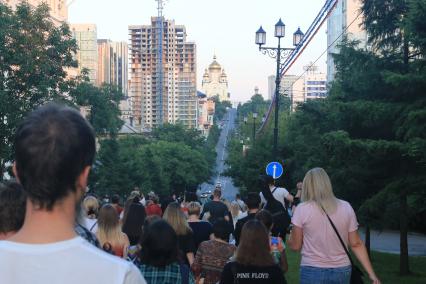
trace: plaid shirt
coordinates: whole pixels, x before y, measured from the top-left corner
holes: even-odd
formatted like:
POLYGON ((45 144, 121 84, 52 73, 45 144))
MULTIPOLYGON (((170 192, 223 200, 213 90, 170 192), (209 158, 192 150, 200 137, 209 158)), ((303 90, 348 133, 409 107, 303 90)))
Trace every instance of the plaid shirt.
MULTIPOLYGON (((164 284, 179 284, 183 283, 180 270, 180 265, 177 263, 173 263, 164 267, 156 267, 143 264, 139 264, 139 268, 147 283, 148 284, 155 284, 159 283, 164 284)), ((194 278, 191 272, 189 272, 189 284, 195 284, 194 278)))
POLYGON ((79 224, 76 224, 74 228, 75 231, 78 235, 86 240, 93 245, 99 248, 100 248, 100 244, 97 238, 93 233, 88 230, 83 226, 79 224))

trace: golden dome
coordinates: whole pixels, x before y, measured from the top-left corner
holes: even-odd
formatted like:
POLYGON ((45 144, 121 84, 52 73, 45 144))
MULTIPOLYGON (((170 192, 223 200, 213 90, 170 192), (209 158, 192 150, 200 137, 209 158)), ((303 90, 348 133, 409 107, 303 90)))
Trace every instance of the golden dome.
POLYGON ((213 62, 209 65, 209 69, 210 71, 214 71, 216 70, 221 71, 221 69, 222 69, 220 64, 216 61, 216 56, 213 57, 213 62))

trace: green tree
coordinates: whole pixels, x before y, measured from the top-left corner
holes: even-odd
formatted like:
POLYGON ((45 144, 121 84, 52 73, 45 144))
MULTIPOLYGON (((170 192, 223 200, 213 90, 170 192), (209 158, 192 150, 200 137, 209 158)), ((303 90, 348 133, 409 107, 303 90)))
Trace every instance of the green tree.
POLYGON ((120 101, 124 96, 119 88, 116 86, 108 84, 104 84, 99 87, 92 85, 88 80, 87 73, 83 73, 83 76, 77 79, 75 83, 75 87, 71 90, 70 95, 74 98, 77 105, 84 106, 89 108, 89 114, 87 118, 93 127, 97 135, 108 135, 115 136, 118 132, 123 124, 123 122, 120 118, 120 114, 119 105, 120 101))
POLYGON ((76 62, 73 58, 73 54, 76 50, 77 46, 66 23, 57 28, 52 22, 49 16, 49 7, 45 3, 33 9, 27 2, 21 2, 13 12, 6 4, 0 3, 0 138, 0 180, 3 176, 6 162, 11 160, 11 148, 13 136, 17 126, 24 116, 35 107, 51 100, 68 101, 70 98, 62 95, 70 91, 71 84, 66 79, 65 67, 76 67, 76 62))

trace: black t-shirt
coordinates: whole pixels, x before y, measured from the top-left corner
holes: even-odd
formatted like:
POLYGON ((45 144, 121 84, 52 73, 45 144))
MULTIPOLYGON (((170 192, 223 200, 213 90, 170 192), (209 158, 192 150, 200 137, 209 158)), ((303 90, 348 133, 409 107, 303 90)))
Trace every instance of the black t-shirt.
POLYGON ((242 228, 246 222, 247 223, 250 219, 251 220, 255 219, 256 213, 249 213, 246 217, 239 219, 236 224, 235 229, 233 234, 236 241, 236 245, 238 246, 242 229, 242 228))
POLYGON ((239 264, 235 262, 230 262, 225 265, 222 273, 221 278, 220 284, 255 284, 259 283, 276 284, 280 284, 287 283, 282 271, 280 267, 276 265, 270 266, 258 267, 260 266, 247 266, 239 264))
POLYGON ((188 232, 187 234, 183 235, 178 235, 178 244, 180 252, 181 257, 188 265, 188 261, 186 255, 186 254, 192 252, 195 256, 196 250, 193 234, 192 232, 188 232))
POLYGON ((209 220, 212 224, 213 223, 218 220, 218 219, 223 218, 228 215, 228 209, 226 205, 223 202, 219 201, 214 201, 214 200, 209 202, 204 205, 203 213, 202 215, 208 212, 209 212, 210 215, 209 220))
POLYGON ((195 244, 197 250, 201 242, 209 240, 212 232, 212 225, 208 222, 204 221, 200 221, 198 222, 189 222, 190 227, 193 231, 193 233, 195 244))

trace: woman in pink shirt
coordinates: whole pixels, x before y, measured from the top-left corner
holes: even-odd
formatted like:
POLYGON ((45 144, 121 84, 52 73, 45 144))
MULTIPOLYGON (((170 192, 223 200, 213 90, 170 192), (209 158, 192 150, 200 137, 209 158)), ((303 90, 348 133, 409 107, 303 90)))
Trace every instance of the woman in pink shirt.
POLYGON ((351 263, 342 245, 327 216, 331 219, 344 243, 349 247, 366 271, 372 283, 376 284, 380 283, 373 269, 364 244, 358 233, 358 225, 355 213, 351 206, 348 202, 338 199, 334 196, 330 180, 326 172, 321 168, 314 168, 307 173, 304 179, 301 199, 303 203, 297 206, 292 219, 293 228, 287 245, 294 250, 301 250, 302 255, 300 273, 300 283, 306 284, 311 283, 350 283, 351 271, 351 263))

